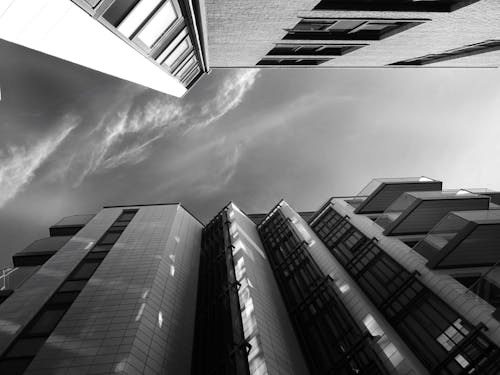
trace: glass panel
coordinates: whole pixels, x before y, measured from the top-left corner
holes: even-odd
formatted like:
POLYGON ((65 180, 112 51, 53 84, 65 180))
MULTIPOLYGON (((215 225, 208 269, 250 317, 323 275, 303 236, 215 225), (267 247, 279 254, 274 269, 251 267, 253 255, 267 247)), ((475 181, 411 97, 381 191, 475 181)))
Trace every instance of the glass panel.
POLYGON ((130 11, 138 2, 138 0, 119 0, 114 2, 106 11, 102 17, 107 20, 111 25, 116 26, 119 24, 130 11))
POLYGON ((75 271, 74 271, 70 277, 72 279, 90 279, 90 278, 100 264, 100 262, 94 261, 92 262, 85 262, 79 265, 75 271))
POLYGON ((28 367, 32 360, 32 358, 21 358, 17 359, 5 359, 0 362, 0 373, 3 374, 15 375, 19 375, 23 374, 26 368, 28 367))
POLYGON ((65 305, 73 303, 74 300, 78 297, 79 293, 80 292, 60 292, 55 294, 54 294, 49 301, 49 304, 54 305, 61 305, 61 304, 65 305))
POLYGON ((162 0, 141 0, 134 8, 119 25, 117 29, 124 35, 129 38, 148 17, 160 3, 162 0))
POLYGON ((189 40, 187 38, 182 41, 168 57, 163 64, 163 65, 167 65, 168 67, 172 67, 179 58, 183 54, 190 49, 191 45, 189 40))
POLYGON ((102 238, 99 242, 101 243, 99 244, 114 244, 120 236, 122 232, 107 232, 102 238))
POLYGON ((349 31, 357 27, 365 22, 366 21, 352 20, 340 20, 336 22, 333 25, 327 29, 337 31, 349 31))
POLYGON ((60 309, 55 309, 45 310, 39 315, 35 318, 34 323, 31 327, 27 332, 28 335, 33 335, 50 334, 54 329, 63 315, 67 310, 62 308, 60 309))
POLYGON ((332 23, 318 22, 308 22, 302 21, 294 27, 294 30, 299 31, 319 31, 326 30, 331 24, 332 23))
POLYGON ((25 338, 23 339, 19 339, 9 351, 6 356, 9 357, 19 357, 34 356, 47 339, 45 338, 25 338))
POLYGON ((358 30, 361 31, 380 31, 385 29, 389 27, 395 26, 394 24, 390 23, 382 24, 384 23, 371 23, 364 25, 358 30))
POLYGON ((92 252, 96 252, 109 251, 112 247, 114 245, 110 244, 105 245, 101 244, 98 244, 100 245, 96 245, 91 251, 92 252))
POLYGON ((187 72, 191 69, 193 68, 194 64, 196 64, 196 60, 194 56, 192 56, 184 65, 176 74, 177 77, 181 77, 187 72))
POLYGON ((88 281, 84 280, 82 281, 67 281, 60 287, 59 291, 61 292, 80 291, 84 288, 88 281))
POLYGON ((122 221, 131 221, 132 219, 135 215, 137 211, 133 212, 124 212, 118 217, 117 221, 121 222, 122 221))
POLYGON ((183 39, 188 36, 188 33, 186 28, 184 28, 166 47, 164 50, 156 59, 157 62, 162 63, 166 58, 182 40, 183 39))
POLYGON ((138 37, 141 41, 145 43, 148 47, 152 47, 158 40, 173 24, 177 20, 178 16, 176 11, 171 1, 168 1, 151 19, 143 29, 139 32, 138 37))

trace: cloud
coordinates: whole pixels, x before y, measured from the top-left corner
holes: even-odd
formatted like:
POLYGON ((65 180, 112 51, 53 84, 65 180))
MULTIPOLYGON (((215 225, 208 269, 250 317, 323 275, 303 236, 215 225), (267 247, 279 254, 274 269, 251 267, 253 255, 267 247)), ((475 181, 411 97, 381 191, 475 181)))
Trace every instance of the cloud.
POLYGON ((66 138, 73 129, 77 126, 78 122, 76 118, 68 116, 64 118, 62 126, 54 133, 30 147, 11 146, 5 151, 0 150, 0 207, 2 207, 7 201, 11 199, 29 183, 34 177, 37 170, 50 156, 66 138))
POLYGON ((200 103, 192 103, 185 99, 181 100, 163 95, 159 95, 151 91, 142 91, 132 99, 123 104, 120 111, 116 112, 114 107, 111 112, 104 115, 100 123, 83 136, 79 143, 87 145, 77 154, 72 157, 71 168, 60 166, 60 168, 75 174, 74 185, 78 185, 88 176, 125 165, 132 165, 137 164, 148 158, 156 141, 175 133, 181 135, 197 129, 203 128, 213 123, 240 104, 247 92, 254 86, 258 73, 258 69, 244 69, 229 73, 214 90, 210 98, 200 103))

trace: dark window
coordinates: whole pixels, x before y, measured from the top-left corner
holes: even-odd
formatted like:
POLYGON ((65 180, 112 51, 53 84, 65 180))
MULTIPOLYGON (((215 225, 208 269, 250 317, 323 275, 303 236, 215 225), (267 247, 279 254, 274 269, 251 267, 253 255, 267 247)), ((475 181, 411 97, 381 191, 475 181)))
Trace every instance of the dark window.
POLYGON ((113 244, 105 244, 107 245, 101 244, 99 244, 95 246, 94 247, 91 251, 92 252, 108 252, 113 246, 113 244))
POLYGON ((85 286, 87 282, 86 280, 79 280, 77 281, 68 281, 64 282, 62 286, 59 288, 59 292, 66 292, 81 291, 85 286))
POLYGON ((334 19, 330 18, 316 19, 302 19, 293 29, 288 30, 288 34, 283 38, 287 40, 380 40, 401 32, 425 22, 427 20, 414 20, 384 19, 351 18, 334 19))
POLYGON ((79 293, 79 291, 74 291, 76 292, 60 292, 53 295, 50 299, 48 303, 51 305, 67 305, 73 303, 74 300, 78 297, 79 293))
POLYGON ((88 260, 100 260, 104 259, 108 252, 106 251, 95 251, 88 253, 85 259, 88 260))
POLYGON ((483 42, 451 50, 437 54, 431 54, 411 59, 405 60, 391 64, 392 65, 415 65, 419 66, 466 57, 489 52, 500 50, 500 40, 489 40, 483 42))
POLYGON ((57 308, 53 309, 45 309, 35 318, 27 332, 27 335, 49 335, 57 325, 59 321, 66 311, 66 308, 57 308))
POLYGON ((100 264, 100 262, 96 260, 91 260, 93 261, 83 261, 73 272, 69 278, 70 279, 76 280, 81 279, 88 280, 93 274, 100 264))
MULTIPOLYGON (((130 222, 137 212, 137 210, 133 210, 135 211, 123 211, 116 221, 119 222, 130 222)), ((117 223, 113 224, 116 225, 117 225, 117 223)))
POLYGON ((114 26, 118 26, 125 17, 133 8, 140 0, 117 0, 119 1, 114 1, 112 5, 107 9, 103 16, 110 24, 114 26))
POLYGON ((4 359, 0 361, 0 373, 2 374, 15 375, 19 375, 23 374, 26 368, 28 367, 32 360, 32 358, 19 358, 15 359, 4 359))
POLYGON ((34 338, 23 338, 18 340, 11 348, 6 355, 8 357, 23 357, 34 356, 45 342, 47 338, 43 337, 36 337, 34 338))
POLYGON ((454 276, 457 281, 458 281, 473 292, 496 308, 500 308, 500 288, 488 280, 484 278, 480 278, 480 275, 476 275, 472 276, 454 276))
POLYGON ((106 232, 104 236, 100 239, 99 244, 114 244, 120 236, 122 232, 121 231, 119 232, 106 232))
POLYGON ((279 44, 269 52, 267 56, 329 56, 340 56, 364 46, 364 44, 356 45, 348 45, 340 44, 336 45, 332 44, 298 44, 279 44))
POLYGON ((279 59, 265 58, 258 62, 257 65, 264 66, 292 66, 315 65, 319 65, 331 59, 309 59, 311 58, 303 59, 279 59))
POLYGON ((375 11, 412 11, 435 12, 450 12, 479 1, 480 0, 323 0, 314 8, 318 10, 352 10, 375 11))

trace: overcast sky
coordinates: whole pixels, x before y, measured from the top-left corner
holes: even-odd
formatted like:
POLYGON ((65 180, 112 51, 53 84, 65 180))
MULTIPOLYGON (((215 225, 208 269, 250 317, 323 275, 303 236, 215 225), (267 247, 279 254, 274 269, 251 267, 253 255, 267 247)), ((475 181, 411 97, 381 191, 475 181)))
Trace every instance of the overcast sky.
POLYGON ((4 42, 0 41, 0 182, 0 266, 10 266, 10 256, 34 240, 48 235, 48 227, 66 215, 97 212, 102 205, 168 202, 181 202, 202 220, 208 220, 231 199, 248 213, 267 211, 282 197, 298 210, 314 210, 331 195, 356 195, 373 177, 426 176, 443 180, 445 187, 487 187, 500 189, 500 71, 496 69, 344 69, 218 70, 203 79, 183 99, 176 99, 4 42))

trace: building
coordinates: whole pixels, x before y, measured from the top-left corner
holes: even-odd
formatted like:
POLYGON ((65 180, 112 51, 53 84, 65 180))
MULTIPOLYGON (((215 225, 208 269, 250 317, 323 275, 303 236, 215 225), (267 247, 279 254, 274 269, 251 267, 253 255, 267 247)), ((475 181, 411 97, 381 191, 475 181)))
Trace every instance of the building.
POLYGON ((0 5, 0 38, 116 77, 149 87, 161 92, 180 97, 209 69, 206 60, 206 47, 202 34, 199 3, 191 0, 3 0, 0 5))
POLYGON ((183 96, 210 68, 259 67, 416 67, 498 67, 500 63, 500 3, 495 0, 235 0, 3 0, 0 5, 0 38, 175 96, 183 96))
POLYGON ((13 256, 14 267, 4 270, 0 295, 0 374, 234 374, 238 375, 277 374, 451 375, 466 374, 496 375, 500 373, 500 193, 486 189, 442 190, 442 182, 425 177, 375 179, 356 196, 330 198, 316 211, 298 212, 282 200, 266 214, 246 214, 231 201, 205 225, 179 204, 134 205, 105 207, 95 215, 78 215, 64 218, 49 229, 50 237, 38 240, 13 256))
POLYGON ((500 3, 495 0, 291 0, 285 1, 275 0, 205 0, 208 20, 208 48, 211 67, 303 67, 307 66, 324 67, 385 67, 389 66, 464 67, 498 67, 500 63, 500 3))

